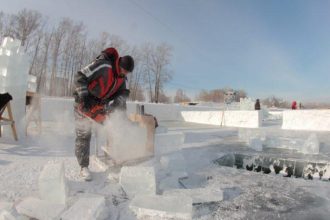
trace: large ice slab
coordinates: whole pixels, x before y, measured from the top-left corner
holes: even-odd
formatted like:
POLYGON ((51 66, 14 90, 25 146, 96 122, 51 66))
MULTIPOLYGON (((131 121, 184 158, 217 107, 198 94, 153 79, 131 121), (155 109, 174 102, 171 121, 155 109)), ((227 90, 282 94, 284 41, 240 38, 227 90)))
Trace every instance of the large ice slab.
POLYGON ((191 197, 193 203, 201 203, 218 202, 223 200, 223 191, 219 189, 207 188, 196 188, 194 189, 177 189, 169 190, 164 192, 163 195, 174 196, 180 196, 178 197, 184 196, 191 197))
POLYGON ((130 198, 137 194, 142 194, 155 195, 156 193, 156 188, 155 171, 153 167, 152 167, 123 166, 121 169, 119 180, 119 182, 122 187, 126 193, 130 198))
POLYGON ((20 202, 16 207, 16 209, 19 214, 25 215, 31 218, 34 218, 40 220, 44 220, 59 219, 59 215, 64 211, 65 207, 65 205, 61 204, 50 203, 50 202, 31 197, 29 197, 20 202))
POLYGON ((68 190, 66 183, 64 172, 64 168, 63 161, 62 163, 48 164, 45 165, 39 177, 39 195, 41 199, 54 203, 65 204, 66 202, 68 190))
POLYGON ((156 134, 155 137, 155 153, 157 156, 169 153, 180 150, 184 142, 184 134, 181 132, 172 132, 170 133, 164 133, 156 134))
POLYGON ((96 195, 88 194, 90 195, 86 195, 86 197, 80 198, 70 208, 61 215, 61 220, 96 220, 105 219, 106 210, 105 201, 104 197, 96 195))
MULTIPOLYGON (((26 93, 28 86, 28 74, 29 64, 27 55, 22 53, 20 50, 20 46, 21 42, 19 40, 15 40, 7 36, 3 41, 0 47, 0 93, 4 93, 7 92, 11 94, 13 98, 11 105, 18 135, 19 138, 25 136, 25 109, 26 93)), ((8 133, 6 129, 5 134, 8 133)))
POLYGON ((170 220, 168 219, 185 220, 192 219, 192 198, 185 196, 169 196, 147 195, 149 196, 143 195, 137 195, 131 202, 129 206, 131 210, 135 213, 138 219, 145 219, 170 220))

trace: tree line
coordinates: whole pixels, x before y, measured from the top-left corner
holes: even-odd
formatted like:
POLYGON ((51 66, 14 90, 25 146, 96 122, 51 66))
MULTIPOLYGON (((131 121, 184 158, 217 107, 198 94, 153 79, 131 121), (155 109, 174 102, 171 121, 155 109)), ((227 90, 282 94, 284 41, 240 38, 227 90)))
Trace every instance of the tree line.
MULTIPOLYGON (((130 54, 135 60, 135 68, 133 74, 129 74, 128 79, 128 86, 131 92, 130 99, 132 100, 169 103, 167 102, 190 102, 191 98, 182 89, 178 89, 173 99, 166 94, 164 90, 164 85, 172 79, 173 71, 170 67, 173 52, 173 48, 167 43, 154 44, 149 42, 146 42, 140 45, 130 45, 120 36, 103 31, 97 38, 90 38, 88 32, 84 23, 74 21, 69 18, 63 18, 57 23, 50 23, 47 18, 39 12, 35 10, 22 9, 15 14, 7 14, 0 11, 0 42, 3 38, 8 36, 21 41, 21 47, 29 57, 30 65, 28 73, 37 77, 37 92, 44 95, 55 96, 72 96, 74 88, 73 83, 75 73, 93 60, 104 49, 108 47, 116 47, 121 55, 130 54)), ((209 102, 223 102, 225 91, 230 90, 235 91, 235 100, 239 102, 239 98, 246 97, 246 92, 242 90, 235 90, 227 88, 208 91, 204 90, 200 91, 195 100, 209 102)))
POLYGON ((150 102, 160 102, 169 100, 164 91, 164 86, 172 77, 173 71, 169 68, 172 56, 173 48, 166 43, 154 44, 146 42, 141 45, 130 45, 124 39, 117 35, 109 33, 105 31, 99 34, 99 38, 90 38, 83 22, 76 22, 68 18, 62 18, 57 24, 50 24, 45 16, 35 10, 23 9, 15 14, 7 14, 0 11, 0 40, 2 41, 4 37, 10 37, 21 40, 21 47, 28 56, 30 63, 29 74, 37 76, 37 92, 41 94, 53 96, 71 96, 74 90, 73 83, 75 73, 93 60, 104 49, 108 47, 115 47, 121 55, 130 54, 135 58, 135 67, 134 74, 129 74, 128 81, 128 86, 131 91, 130 99, 144 101, 146 93, 150 102))

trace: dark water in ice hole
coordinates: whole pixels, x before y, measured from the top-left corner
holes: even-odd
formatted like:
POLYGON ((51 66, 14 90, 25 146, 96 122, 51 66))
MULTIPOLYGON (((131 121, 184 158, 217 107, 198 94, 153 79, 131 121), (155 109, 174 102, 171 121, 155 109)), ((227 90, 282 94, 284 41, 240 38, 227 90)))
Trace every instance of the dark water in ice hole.
POLYGON ((268 174, 273 173, 278 174, 282 173, 284 177, 292 177, 310 179, 308 180, 317 179, 321 179, 326 171, 329 162, 322 161, 322 162, 313 161, 301 159, 290 159, 281 157, 262 155, 249 155, 237 153, 229 153, 220 158, 213 161, 216 164, 220 166, 234 167, 238 169, 245 169, 249 171, 259 172, 264 174, 268 174))

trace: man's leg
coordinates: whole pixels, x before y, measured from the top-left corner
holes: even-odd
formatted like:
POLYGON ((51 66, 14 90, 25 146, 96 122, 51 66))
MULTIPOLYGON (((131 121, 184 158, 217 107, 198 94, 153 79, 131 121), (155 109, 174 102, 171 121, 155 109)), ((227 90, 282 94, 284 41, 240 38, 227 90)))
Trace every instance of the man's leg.
POLYGON ((75 152, 76 157, 81 168, 88 168, 89 164, 90 147, 91 135, 91 122, 85 117, 76 112, 75 113, 75 125, 76 129, 75 152))

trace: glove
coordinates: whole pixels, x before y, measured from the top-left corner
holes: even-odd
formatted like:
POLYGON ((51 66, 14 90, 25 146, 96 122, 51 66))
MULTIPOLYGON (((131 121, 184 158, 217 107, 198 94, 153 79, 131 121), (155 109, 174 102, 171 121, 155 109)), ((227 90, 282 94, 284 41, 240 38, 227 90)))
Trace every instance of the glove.
POLYGON ((87 97, 89 96, 85 96, 81 98, 81 110, 84 112, 89 112, 91 110, 92 104, 91 100, 87 97))

